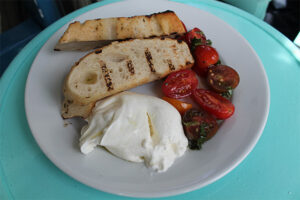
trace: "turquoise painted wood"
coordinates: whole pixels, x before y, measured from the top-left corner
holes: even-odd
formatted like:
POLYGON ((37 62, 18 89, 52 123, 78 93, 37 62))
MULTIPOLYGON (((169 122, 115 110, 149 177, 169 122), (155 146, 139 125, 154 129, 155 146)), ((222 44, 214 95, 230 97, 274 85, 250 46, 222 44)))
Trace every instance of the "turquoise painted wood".
MULTIPOLYGON (((210 0, 201 1, 191 0, 187 1, 177 0, 179 2, 185 3, 207 11, 223 19, 241 33, 254 48, 264 64, 269 79, 271 94, 271 103, 268 121, 262 136, 254 149, 250 154, 237 168, 221 179, 199 190, 176 196, 161 199, 185 200, 207 199, 222 200, 227 199, 236 200, 241 199, 245 200, 260 199, 265 200, 300 199, 300 100, 300 52, 289 40, 280 33, 254 16, 226 4, 210 0)), ((27 45, 13 61, 0 80, 0 199, 65 199, 106 199, 110 200, 119 199, 133 199, 126 197, 122 197, 95 190, 76 181, 62 172, 49 161, 38 147, 30 132, 25 115, 24 106, 24 91, 27 75, 34 57, 41 47, 56 30, 73 18, 93 8, 113 2, 106 0, 81 9, 59 20, 42 32, 27 45)))

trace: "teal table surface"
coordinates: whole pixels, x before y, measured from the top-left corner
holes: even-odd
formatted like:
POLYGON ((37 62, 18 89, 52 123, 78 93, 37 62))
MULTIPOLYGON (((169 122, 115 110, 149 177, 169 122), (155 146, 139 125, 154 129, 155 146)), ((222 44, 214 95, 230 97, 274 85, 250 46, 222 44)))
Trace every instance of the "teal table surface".
MULTIPOLYGON (((266 126, 259 141, 251 153, 241 164, 228 174, 219 180, 203 188, 188 193, 160 199, 187 199, 191 200, 202 199, 222 200, 227 199, 271 200, 300 199, 300 57, 299 49, 283 35, 256 17, 238 9, 220 2, 209 0, 198 1, 194 0, 186 1, 178 0, 176 1, 193 6, 209 12, 224 20, 244 36, 253 47, 259 56, 266 70, 270 85, 271 99, 270 112, 266 126)), ((53 33, 73 18, 89 10, 116 1, 103 1, 93 4, 76 11, 62 18, 47 28, 31 41, 18 55, 12 62, 1 79, 0 88, 0 199, 73 199, 132 199, 102 192, 84 185, 65 174, 52 163, 48 159, 42 152, 33 138, 26 119, 24 105, 24 92, 26 80, 30 67, 38 51, 53 33)))

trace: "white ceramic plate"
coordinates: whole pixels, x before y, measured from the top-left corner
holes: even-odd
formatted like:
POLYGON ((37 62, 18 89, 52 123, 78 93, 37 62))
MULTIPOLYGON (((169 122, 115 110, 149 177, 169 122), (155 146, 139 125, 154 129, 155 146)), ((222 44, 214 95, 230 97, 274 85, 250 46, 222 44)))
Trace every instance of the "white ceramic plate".
MULTIPOLYGON (((189 29, 196 27, 201 28, 209 39, 213 40, 213 45, 218 51, 224 63, 233 67, 239 72, 241 81, 234 94, 233 102, 237 108, 233 117, 227 120, 221 127, 216 136, 206 143, 201 151, 187 151, 183 157, 177 160, 173 166, 165 173, 153 173, 142 164, 131 163, 120 159, 100 148, 86 156, 80 153, 78 145, 79 132, 83 122, 79 120, 68 120, 72 123, 65 127, 65 122, 60 115, 62 83, 71 66, 81 57, 87 53, 80 52, 54 52, 53 48, 60 37, 66 29, 67 25, 63 27, 50 38, 41 49, 33 63, 27 80, 25 98, 26 115, 33 135, 42 150, 56 166, 72 177, 83 183, 100 190, 116 194, 137 197, 158 197, 179 194, 200 188, 215 181, 225 175, 240 163, 252 149, 258 140, 266 123, 269 107, 269 90, 267 78, 261 62, 252 48, 242 36, 227 24, 215 16, 196 8, 174 2, 162 1, 158 2, 133 0, 116 3, 94 9, 74 19, 81 21, 89 19, 109 17, 141 15, 168 10, 174 10, 189 29)), ((152 83, 134 89, 133 91, 158 96, 157 83, 152 83)))

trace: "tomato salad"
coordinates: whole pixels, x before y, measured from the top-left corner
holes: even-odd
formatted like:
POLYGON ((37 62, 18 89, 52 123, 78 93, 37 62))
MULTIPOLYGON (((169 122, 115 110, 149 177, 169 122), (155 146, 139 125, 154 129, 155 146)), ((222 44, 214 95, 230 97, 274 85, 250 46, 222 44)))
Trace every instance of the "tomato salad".
POLYGON ((195 63, 192 69, 181 70, 170 74, 163 83, 162 90, 165 96, 163 99, 171 104, 179 111, 182 116, 182 121, 186 137, 189 141, 189 149, 201 149, 202 144, 214 136, 219 128, 222 121, 229 118, 234 114, 235 108, 231 101, 233 91, 238 85, 240 80, 239 75, 234 69, 226 65, 221 64, 217 50, 212 46, 212 42, 206 38, 205 34, 198 28, 194 28, 181 37, 180 40, 184 40, 189 46, 195 60, 195 63), (196 102, 199 108, 195 108, 190 104, 177 99, 182 99, 191 96, 194 102, 196 102), (197 76, 204 81, 209 89, 198 88, 198 80, 197 76))

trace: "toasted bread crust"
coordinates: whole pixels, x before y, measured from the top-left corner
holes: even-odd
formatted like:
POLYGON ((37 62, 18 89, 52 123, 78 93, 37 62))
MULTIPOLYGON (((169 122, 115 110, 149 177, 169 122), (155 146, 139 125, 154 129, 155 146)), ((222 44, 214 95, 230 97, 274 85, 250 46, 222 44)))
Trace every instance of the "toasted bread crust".
POLYGON ((65 119, 76 117, 78 117, 87 118, 92 110, 95 104, 95 102, 83 105, 78 104, 72 100, 67 100, 69 99, 65 98, 62 104, 61 113, 62 117, 65 119))
POLYGON ((186 32, 184 26, 176 14, 172 11, 164 11, 166 12, 156 13, 149 15, 128 17, 106 18, 102 19, 88 20, 82 23, 77 21, 70 24, 68 28, 62 36, 56 46, 54 50, 84 50, 91 49, 97 47, 101 47, 101 45, 106 44, 110 41, 121 40, 131 38, 145 38, 161 36, 171 36, 184 34, 186 32))

